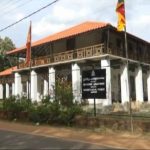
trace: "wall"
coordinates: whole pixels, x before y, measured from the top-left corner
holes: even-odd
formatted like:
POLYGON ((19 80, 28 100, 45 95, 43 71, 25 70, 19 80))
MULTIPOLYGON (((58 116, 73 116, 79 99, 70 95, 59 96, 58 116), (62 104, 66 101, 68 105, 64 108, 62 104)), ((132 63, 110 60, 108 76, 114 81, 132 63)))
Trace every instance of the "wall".
POLYGON ((121 84, 119 88, 119 83, 118 82, 122 83, 120 81, 120 79, 118 79, 120 73, 120 69, 116 69, 112 68, 112 98, 113 102, 119 102, 120 101, 121 103, 121 84))
MULTIPOLYGON (((101 37, 102 34, 100 30, 96 30, 95 32, 90 32, 81 34, 73 38, 75 38, 75 49, 82 48, 89 46, 96 45, 96 44, 100 44, 102 39, 102 35, 101 37)), ((65 40, 60 40, 53 43, 53 49, 54 53, 58 53, 63 52, 67 50, 67 39, 63 39, 65 40)), ((74 37, 69 37, 72 38, 74 37)))
POLYGON ((80 34, 77 38, 76 36, 76 48, 81 48, 93 45, 100 44, 101 42, 100 43, 101 39, 101 31, 100 30, 98 31, 96 30, 95 32, 91 32, 85 33, 81 35, 80 34))
POLYGON ((56 53, 60 53, 61 52, 66 51, 66 40, 60 40, 55 42, 54 41, 53 48, 53 52, 56 53))

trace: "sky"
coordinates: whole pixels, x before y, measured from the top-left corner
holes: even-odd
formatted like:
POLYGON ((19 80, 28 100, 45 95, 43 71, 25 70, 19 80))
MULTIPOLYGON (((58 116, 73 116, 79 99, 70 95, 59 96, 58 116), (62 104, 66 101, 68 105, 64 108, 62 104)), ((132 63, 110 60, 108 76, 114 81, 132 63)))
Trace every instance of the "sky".
MULTIPOLYGON (((117 15, 115 11, 116 5, 118 0, 59 0, 59 1, 43 10, 13 26, 1 32, 0 33, 0 37, 4 38, 6 36, 10 37, 15 45, 18 47, 25 45, 30 22, 31 19, 32 23, 32 41, 35 41, 41 39, 54 33, 59 32, 65 29, 87 21, 93 21, 104 22, 112 24, 113 26, 117 26, 117 15)), ((147 41, 150 41, 150 0, 125 0, 126 13, 127 31, 130 33, 147 41)), ((0 30, 9 25, 17 21, 52 2, 54 0, 0 0, 0 30)))

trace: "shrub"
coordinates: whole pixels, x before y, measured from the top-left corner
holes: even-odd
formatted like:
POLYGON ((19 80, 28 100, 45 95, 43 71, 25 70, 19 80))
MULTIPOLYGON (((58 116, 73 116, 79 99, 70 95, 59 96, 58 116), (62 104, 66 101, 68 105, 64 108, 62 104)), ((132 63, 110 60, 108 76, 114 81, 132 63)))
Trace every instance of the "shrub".
POLYGON ((76 104, 72 105, 71 107, 67 108, 67 107, 61 110, 60 117, 59 115, 59 120, 61 124, 64 124, 69 126, 72 125, 73 121, 74 123, 74 118, 78 115, 82 114, 83 112, 83 111, 80 105, 76 104))
POLYGON ((21 97, 19 100, 20 105, 22 109, 22 111, 23 111, 27 112, 31 106, 32 104, 30 99, 27 99, 27 97, 21 97))
POLYGON ((31 101, 24 97, 17 97, 13 96, 3 101, 3 110, 7 112, 7 115, 8 119, 20 118, 19 117, 20 112, 28 111, 28 110, 31 105, 31 101))
POLYGON ((60 112, 60 105, 55 101, 53 102, 48 102, 47 105, 43 104, 39 105, 34 105, 30 108, 29 113, 29 120, 35 123, 37 122, 42 123, 58 123, 58 120, 60 112))
POLYGON ((35 123, 40 122, 40 117, 38 113, 38 111, 36 107, 32 106, 28 111, 29 115, 28 113, 29 121, 30 121, 35 123))
POLYGON ((49 104, 50 100, 50 96, 48 94, 47 96, 43 96, 45 97, 41 100, 42 104, 46 105, 49 104))
POLYGON ((54 102, 50 102, 48 106, 47 106, 49 110, 49 115, 48 122, 51 123, 58 123, 59 121, 59 117, 61 109, 61 108, 60 104, 56 101, 52 101, 54 102))
POLYGON ((56 83, 56 93, 55 91, 56 95, 55 98, 56 96, 56 101, 57 101, 62 105, 66 107, 69 107, 73 105, 73 100, 72 87, 70 82, 65 81, 64 83, 64 81, 62 82, 59 78, 56 83))
POLYGON ((0 110, 3 110, 3 101, 0 100, 0 110))

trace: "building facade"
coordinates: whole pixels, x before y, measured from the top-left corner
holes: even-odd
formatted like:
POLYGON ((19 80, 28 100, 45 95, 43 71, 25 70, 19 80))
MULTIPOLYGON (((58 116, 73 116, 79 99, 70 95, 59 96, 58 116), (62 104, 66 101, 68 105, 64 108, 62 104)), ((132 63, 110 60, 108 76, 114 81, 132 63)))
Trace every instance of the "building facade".
MULTIPOLYGON (((53 99, 55 98, 56 86, 56 82, 60 79, 64 82, 71 83, 74 100, 81 102, 82 96, 82 72, 93 68, 98 69, 106 69, 106 99, 96 99, 96 103, 100 103, 104 105, 110 105, 115 102, 125 103, 131 101, 146 102, 150 102, 150 43, 143 40, 128 33, 127 32, 128 50, 128 61, 129 65, 127 65, 124 37, 124 32, 119 32, 111 25, 107 23, 95 22, 86 22, 47 37, 38 41, 32 43, 31 58, 31 65, 25 65, 26 51, 26 46, 7 52, 7 56, 14 56, 18 58, 18 63, 16 68, 12 70, 6 76, 5 72, 0 73, 0 99, 7 98, 12 95, 25 95, 35 101, 40 101, 43 96, 49 95, 53 99)), ((88 99, 89 104, 93 104, 93 99, 88 99)))

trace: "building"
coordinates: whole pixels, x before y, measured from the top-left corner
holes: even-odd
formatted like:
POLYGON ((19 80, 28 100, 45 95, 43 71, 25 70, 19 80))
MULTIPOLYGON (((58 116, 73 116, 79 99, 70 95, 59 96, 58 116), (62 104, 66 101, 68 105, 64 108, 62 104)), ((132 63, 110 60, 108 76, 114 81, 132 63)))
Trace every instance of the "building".
MULTIPOLYGON (((131 34, 127 33, 129 62, 129 76, 126 70, 128 70, 126 56, 124 41, 124 32, 117 32, 115 27, 108 23, 96 22, 85 22, 83 23, 47 37, 32 43, 31 60, 31 66, 28 66, 23 62, 18 61, 26 57, 26 47, 24 46, 8 52, 7 55, 12 56, 16 56, 18 59, 17 67, 5 71, 0 73, 0 98, 4 98, 4 92, 6 97, 13 95, 20 95, 25 94, 30 97, 34 101, 40 101, 43 96, 49 94, 53 98, 55 95, 55 83, 58 78, 66 79, 64 81, 71 81, 72 85, 72 90, 75 100, 80 101, 82 96, 81 83, 82 71, 90 69, 94 66, 97 69, 102 68, 106 69, 106 99, 97 99, 96 102, 105 105, 110 105, 114 102, 124 103, 129 101, 129 96, 134 101, 142 102, 146 101, 150 102, 150 43, 143 40, 131 34), (130 86, 128 83, 129 79, 130 86)), ((93 100, 88 99, 89 103, 93 103, 93 100)))

